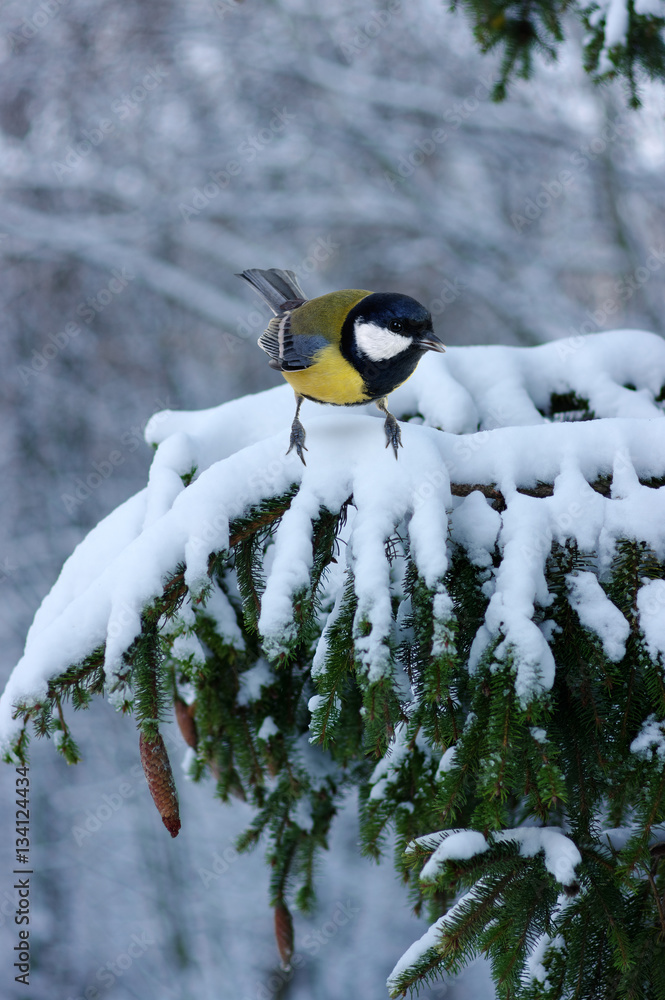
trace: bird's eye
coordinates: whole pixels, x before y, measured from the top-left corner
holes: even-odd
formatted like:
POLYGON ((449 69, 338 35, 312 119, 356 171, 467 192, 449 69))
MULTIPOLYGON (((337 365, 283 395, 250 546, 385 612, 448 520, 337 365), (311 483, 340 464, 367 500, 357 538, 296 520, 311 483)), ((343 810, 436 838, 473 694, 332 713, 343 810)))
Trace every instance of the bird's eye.
POLYGON ((398 333, 402 332, 404 328, 402 321, 396 319, 389 322, 389 329, 393 332, 398 333))

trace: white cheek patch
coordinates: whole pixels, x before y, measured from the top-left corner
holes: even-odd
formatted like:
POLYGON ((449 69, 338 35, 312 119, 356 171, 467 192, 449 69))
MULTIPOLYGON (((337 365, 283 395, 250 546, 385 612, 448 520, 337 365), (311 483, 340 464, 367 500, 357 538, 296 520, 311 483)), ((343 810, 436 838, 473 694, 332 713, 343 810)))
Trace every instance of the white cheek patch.
POLYGON ((389 359, 398 355, 410 347, 414 338, 396 333, 372 323, 357 321, 355 323, 355 331, 356 343, 359 350, 372 361, 377 362, 389 359))

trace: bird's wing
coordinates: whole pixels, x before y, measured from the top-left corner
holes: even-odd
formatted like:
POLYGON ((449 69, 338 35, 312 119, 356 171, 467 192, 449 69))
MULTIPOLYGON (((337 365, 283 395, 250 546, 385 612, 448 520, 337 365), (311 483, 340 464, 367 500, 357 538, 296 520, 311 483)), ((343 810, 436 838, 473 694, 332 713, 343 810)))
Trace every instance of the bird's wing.
POLYGON ((324 336, 316 334, 300 334, 294 335, 291 329, 291 313, 287 312, 282 316, 273 318, 265 331, 258 340, 258 345, 269 355, 271 367, 277 370, 286 372, 303 370, 312 366, 316 353, 330 344, 324 336))

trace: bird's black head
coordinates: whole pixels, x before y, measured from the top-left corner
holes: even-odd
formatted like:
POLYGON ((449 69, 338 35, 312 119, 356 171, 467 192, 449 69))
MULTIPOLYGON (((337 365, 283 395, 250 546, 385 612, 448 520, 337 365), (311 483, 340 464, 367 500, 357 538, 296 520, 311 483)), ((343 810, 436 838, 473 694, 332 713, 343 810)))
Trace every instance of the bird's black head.
POLYGON ((341 345, 342 353, 362 375, 369 395, 374 398, 385 396, 410 376, 425 350, 444 351, 443 343, 433 334, 432 318, 428 310, 414 298, 397 293, 373 293, 364 298, 350 310, 343 327, 341 345))

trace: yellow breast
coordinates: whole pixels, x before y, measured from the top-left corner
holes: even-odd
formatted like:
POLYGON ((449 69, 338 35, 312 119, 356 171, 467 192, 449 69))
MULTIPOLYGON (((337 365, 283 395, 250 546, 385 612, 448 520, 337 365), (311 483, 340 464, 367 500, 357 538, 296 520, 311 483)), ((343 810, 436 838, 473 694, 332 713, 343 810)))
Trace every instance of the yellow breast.
POLYGON ((293 372, 283 372, 284 377, 296 392, 320 402, 338 405, 351 405, 366 402, 370 397, 366 394, 362 377, 343 356, 337 347, 330 345, 317 352, 312 365, 305 370, 293 372))

